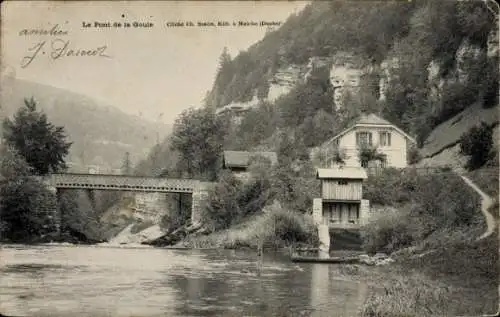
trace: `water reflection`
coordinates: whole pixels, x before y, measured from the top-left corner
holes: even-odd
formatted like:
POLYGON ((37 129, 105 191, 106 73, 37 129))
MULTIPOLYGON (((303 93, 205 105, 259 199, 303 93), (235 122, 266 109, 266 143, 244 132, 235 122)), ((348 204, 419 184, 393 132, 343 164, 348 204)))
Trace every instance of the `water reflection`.
POLYGON ((53 246, 47 247, 2 248, 0 304, 0 313, 27 316, 138 316, 267 316, 278 313, 288 316, 355 316, 358 305, 363 298, 360 285, 352 281, 338 279, 338 266, 322 264, 296 265, 285 258, 265 254, 260 273, 257 254, 240 251, 179 251, 155 249, 135 249, 87 247, 64 247, 53 246))

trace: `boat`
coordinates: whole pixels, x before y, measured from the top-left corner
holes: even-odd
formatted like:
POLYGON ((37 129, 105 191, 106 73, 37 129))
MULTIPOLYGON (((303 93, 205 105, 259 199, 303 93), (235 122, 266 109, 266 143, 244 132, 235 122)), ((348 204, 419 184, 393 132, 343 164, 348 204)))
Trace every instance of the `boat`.
POLYGON ((299 263, 328 263, 335 264, 333 263, 342 264, 352 264, 359 263, 360 261, 359 257, 331 257, 323 258, 319 257, 303 256, 298 256, 296 255, 291 257, 292 262, 299 263))

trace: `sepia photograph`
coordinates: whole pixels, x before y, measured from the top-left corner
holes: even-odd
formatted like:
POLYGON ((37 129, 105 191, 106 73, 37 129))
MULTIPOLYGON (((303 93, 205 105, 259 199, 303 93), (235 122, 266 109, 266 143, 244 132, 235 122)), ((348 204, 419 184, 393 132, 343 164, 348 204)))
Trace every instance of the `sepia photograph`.
POLYGON ((496 316, 500 312, 499 161, 499 5, 493 0, 302 1, 11 1, 0 3, 0 317, 64 317, 371 317, 496 316))

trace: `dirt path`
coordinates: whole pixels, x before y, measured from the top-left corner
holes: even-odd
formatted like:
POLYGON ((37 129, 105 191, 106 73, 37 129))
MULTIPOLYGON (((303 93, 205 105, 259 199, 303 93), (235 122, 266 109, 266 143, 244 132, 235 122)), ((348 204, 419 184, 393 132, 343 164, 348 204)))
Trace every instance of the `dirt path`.
POLYGON ((477 239, 479 240, 483 239, 491 235, 495 230, 496 223, 495 219, 492 214, 488 211, 492 204, 493 204, 493 200, 468 178, 466 176, 460 175, 461 178, 482 197, 481 204, 481 210, 485 218, 487 225, 487 230, 477 239))

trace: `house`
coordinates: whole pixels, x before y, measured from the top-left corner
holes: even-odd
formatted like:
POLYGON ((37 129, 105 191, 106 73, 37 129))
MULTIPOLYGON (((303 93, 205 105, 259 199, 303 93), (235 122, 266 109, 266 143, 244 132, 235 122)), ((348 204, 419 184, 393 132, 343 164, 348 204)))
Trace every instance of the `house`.
POLYGON ((321 198, 317 198, 313 199, 313 217, 318 225, 327 225, 330 229, 334 228, 339 229, 357 229, 362 225, 366 223, 369 216, 369 201, 362 198, 362 186, 363 180, 367 178, 367 173, 362 167, 340 167, 331 169, 317 169, 317 177, 321 182, 321 198))
POLYGON ((373 166, 403 168, 407 167, 407 150, 411 144, 417 143, 414 139, 402 130, 386 120, 374 114, 364 114, 353 125, 335 136, 321 146, 319 151, 326 152, 326 156, 333 157, 335 153, 340 154, 346 166, 359 166, 366 167, 373 166), (362 148, 376 150, 380 159, 369 162, 359 159, 359 153, 362 148))
POLYGON ((238 151, 224 151, 223 156, 223 168, 229 170, 237 177, 243 179, 249 176, 248 166, 249 167, 253 158, 262 157, 268 159, 271 163, 273 165, 277 163, 277 154, 274 152, 260 152, 238 151))

